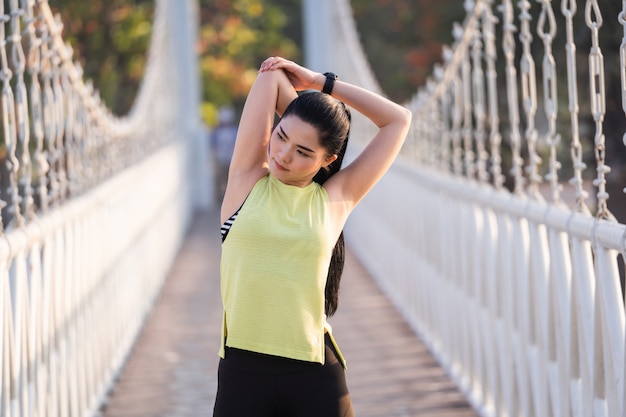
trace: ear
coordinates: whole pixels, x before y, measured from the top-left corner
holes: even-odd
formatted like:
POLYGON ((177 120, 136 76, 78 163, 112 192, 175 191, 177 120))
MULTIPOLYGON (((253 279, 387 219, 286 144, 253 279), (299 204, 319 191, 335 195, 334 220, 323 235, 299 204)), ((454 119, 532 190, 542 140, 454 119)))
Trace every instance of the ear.
POLYGON ((334 154, 330 156, 326 156, 324 162, 322 166, 325 167, 327 167, 335 161, 338 157, 338 155, 334 154))

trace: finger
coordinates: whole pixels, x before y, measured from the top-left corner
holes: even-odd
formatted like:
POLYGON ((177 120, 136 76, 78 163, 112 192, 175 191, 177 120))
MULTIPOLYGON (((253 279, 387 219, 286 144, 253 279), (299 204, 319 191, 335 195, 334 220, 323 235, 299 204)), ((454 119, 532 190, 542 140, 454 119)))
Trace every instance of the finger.
POLYGON ((282 58, 278 57, 270 57, 263 61, 263 62, 260 67, 259 72, 263 72, 268 70, 273 69, 273 66, 280 62, 281 62, 282 58))
POLYGON ((271 59, 272 58, 268 58, 262 62, 259 68, 259 72, 262 72, 267 69, 268 66, 271 59))

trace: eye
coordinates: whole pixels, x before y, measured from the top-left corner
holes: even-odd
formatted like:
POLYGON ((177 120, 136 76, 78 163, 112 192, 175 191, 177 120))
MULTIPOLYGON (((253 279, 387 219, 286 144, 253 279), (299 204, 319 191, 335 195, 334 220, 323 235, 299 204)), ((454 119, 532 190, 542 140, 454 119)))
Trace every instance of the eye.
POLYGON ((297 153, 304 157, 307 157, 308 158, 312 156, 307 153, 301 150, 298 150, 297 153))
POLYGON ((284 142, 285 140, 285 139, 281 134, 277 132, 277 136, 279 140, 284 142))

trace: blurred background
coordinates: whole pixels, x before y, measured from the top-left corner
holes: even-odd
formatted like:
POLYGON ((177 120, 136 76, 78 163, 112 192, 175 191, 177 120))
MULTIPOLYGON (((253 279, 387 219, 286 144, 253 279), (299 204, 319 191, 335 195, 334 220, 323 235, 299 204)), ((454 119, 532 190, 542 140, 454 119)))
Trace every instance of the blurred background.
MULTIPOLYGON (((199 37, 197 46, 202 84, 202 118, 211 129, 218 124, 220 108, 232 108, 237 120, 247 93, 256 76, 257 67, 266 56, 280 55, 301 63, 303 58, 302 0, 198 0, 199 37)), ((351 0, 360 36, 374 73, 386 95, 400 103, 410 100, 420 86, 424 85, 436 64, 441 62, 442 47, 453 42, 452 30, 454 22, 461 22, 465 14, 463 0, 351 0)), ((63 36, 73 44, 76 60, 83 65, 85 77, 93 80, 105 103, 117 114, 125 114, 131 107, 142 76, 151 30, 154 2, 148 0, 50 0, 50 5, 60 14, 65 27, 63 36)), ((611 196, 609 208, 621 222, 626 222, 626 197, 622 190, 626 181, 626 145, 623 140, 626 124, 621 103, 619 52, 624 30, 616 17, 622 9, 621 2, 614 0, 598 0, 604 19, 600 34, 600 46, 604 55, 607 100, 604 127, 606 138, 606 161, 613 169, 607 177, 607 188, 611 196)), ((589 84, 579 87, 581 138, 585 152, 585 161, 591 168, 596 164, 593 146, 594 126, 589 107, 589 84)), ((579 80, 585 80, 591 43, 589 29, 585 23, 584 2, 579 0, 575 38, 578 46, 579 80)), ((570 178, 572 171, 569 140, 563 137, 559 159, 564 162, 560 174, 562 178, 570 178)), ((541 60, 544 45, 534 28, 535 37, 532 45, 537 74, 538 87, 541 91, 541 60)), ((558 77, 559 113, 567 114, 567 78, 558 77)), ((558 68, 565 60, 564 47, 565 33, 556 33, 554 48, 558 68)), ((551 2, 559 25, 563 19, 559 2, 551 2)), ((541 9, 541 2, 535 1, 528 12, 537 16, 541 9)), ((536 126, 541 130, 543 113, 540 102, 536 126)), ((547 161, 548 146, 540 144, 539 151, 547 161)), ((569 119, 559 118, 564 127, 562 131, 569 131, 569 119)), ((501 45, 498 45, 499 64, 503 65, 501 45)), ((504 148, 504 165, 511 164, 504 148)), ((320 21, 320 32, 329 23, 320 21)), ((521 56, 521 47, 515 52, 521 56)))
MULTIPOLYGON (((203 105, 201 111, 206 122, 211 126, 217 125, 219 108, 225 106, 241 109, 246 95, 256 76, 256 71, 262 60, 271 55, 280 55, 302 64, 302 5, 300 0, 200 0, 198 13, 200 36, 197 47, 200 59, 203 105)), ((125 114, 131 106, 143 74, 146 52, 150 38, 154 0, 49 0, 50 5, 60 14, 65 27, 63 37, 71 42, 77 59, 84 67, 85 77, 93 79, 105 102, 118 114, 125 114)), ((363 42, 381 86, 390 97, 399 102, 407 101, 431 72, 433 63, 441 61, 441 46, 452 41, 452 22, 462 20, 465 13, 460 0, 357 0, 351 2, 363 42)), ((320 22, 320 30, 324 30, 325 22, 320 22)))

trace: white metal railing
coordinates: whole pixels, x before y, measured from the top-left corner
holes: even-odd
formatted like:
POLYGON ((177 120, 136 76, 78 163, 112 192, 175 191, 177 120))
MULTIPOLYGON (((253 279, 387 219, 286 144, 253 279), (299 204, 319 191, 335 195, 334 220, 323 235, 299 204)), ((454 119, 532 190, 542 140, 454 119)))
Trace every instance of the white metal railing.
POLYGON ((195 1, 156 0, 151 44, 144 79, 132 110, 125 116, 115 116, 103 105, 90 82, 84 83, 80 66, 72 62, 71 48, 61 39, 61 22, 53 16, 46 0, 13 0, 0 3, 0 63, 2 140, 6 148, 6 167, 1 171, 4 227, 0 237, 0 417, 68 417, 96 415, 123 363, 180 246, 194 207, 208 194, 200 192, 205 172, 199 161, 202 130, 198 115, 198 91, 194 48, 195 26, 195 1))
MULTIPOLYGON (((626 257, 626 226, 615 220, 608 206, 607 175, 620 166, 609 166, 604 125, 606 94, 604 59, 622 70, 622 84, 626 79, 626 34, 622 39, 621 56, 605 54, 598 39, 616 35, 602 32, 604 19, 616 19, 626 29, 626 0, 620 15, 603 16, 602 2, 595 0, 521 0, 466 0, 467 19, 454 28, 455 43, 444 51, 443 65, 436 68, 432 78, 407 106, 414 111, 414 124, 399 161, 355 210, 346 228, 347 242, 405 315, 482 416, 625 416, 625 343, 624 294, 619 271, 626 257), (590 169, 585 165, 582 116, 586 117, 595 163, 593 184, 584 183, 590 169), (572 164, 572 177, 567 185, 558 179, 562 163, 572 164), (581 106, 579 94, 588 91, 589 106, 581 106), (577 43, 586 38, 591 46, 577 51, 577 43), (504 166, 505 148, 508 143, 510 171, 504 166), (558 156, 569 147, 570 161, 558 156), (596 202, 587 200, 593 187, 596 202), (558 44, 554 39, 558 32, 564 35, 558 44), (563 63, 554 57, 565 56, 563 63)), ((347 0, 335 2, 333 45, 327 45, 341 77, 374 89, 378 88, 363 54, 347 0)), ((350 154, 362 146, 359 141, 372 127, 355 116, 350 154)), ((622 85, 622 98, 626 104, 626 86, 622 85)))

